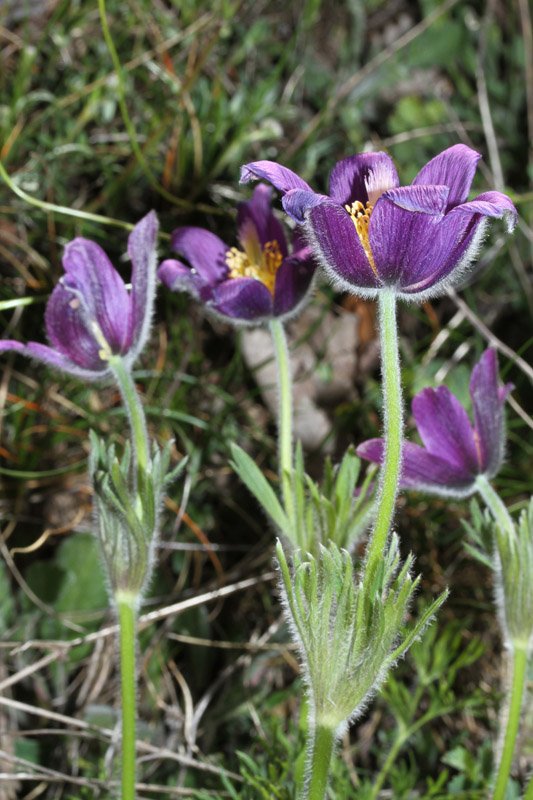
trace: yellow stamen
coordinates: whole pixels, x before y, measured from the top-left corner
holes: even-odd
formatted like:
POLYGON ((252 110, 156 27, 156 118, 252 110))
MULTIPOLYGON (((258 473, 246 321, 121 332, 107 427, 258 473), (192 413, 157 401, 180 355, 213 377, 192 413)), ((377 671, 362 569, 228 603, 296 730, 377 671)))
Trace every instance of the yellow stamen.
POLYGON ((345 205, 345 209, 350 215, 355 226, 359 239, 372 269, 377 278, 379 277, 370 244, 369 237, 369 226, 370 218, 373 208, 369 201, 365 206, 359 200, 345 205))
POLYGON ((100 349, 98 353, 99 357, 102 361, 108 361, 112 355, 111 349, 108 343, 105 338, 101 329, 97 322, 93 320, 91 323, 92 332, 96 341, 100 346, 100 349))
POLYGON ((248 277, 261 281, 269 290, 273 295, 275 284, 276 274, 283 261, 283 257, 278 243, 275 239, 271 241, 266 242, 261 251, 259 263, 254 263, 245 252, 241 251, 234 247, 227 251, 225 258, 229 270, 228 275, 229 278, 248 277))

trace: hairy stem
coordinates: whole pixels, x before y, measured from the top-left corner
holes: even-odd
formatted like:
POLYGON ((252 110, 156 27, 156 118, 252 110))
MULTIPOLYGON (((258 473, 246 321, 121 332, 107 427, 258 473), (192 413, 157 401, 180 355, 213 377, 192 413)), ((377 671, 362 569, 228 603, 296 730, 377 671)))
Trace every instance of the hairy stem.
POLYGON ((135 463, 138 471, 138 477, 141 483, 147 468, 149 459, 149 445, 144 410, 138 394, 130 371, 121 357, 112 357, 110 365, 121 393, 122 399, 127 411, 130 423, 132 435, 132 446, 135 463))
POLYGON ((284 328, 282 323, 276 319, 270 321, 270 329, 274 345, 278 374, 279 405, 278 420, 279 464, 280 478, 285 508, 287 512, 289 519, 293 519, 294 504, 292 484, 293 462, 293 445, 292 422, 293 413, 292 400, 292 384, 289 352, 284 328))
POLYGON ((401 388, 401 376, 396 315, 396 296, 394 290, 383 287, 379 293, 379 322, 381 353, 384 429, 384 457, 380 472, 376 519, 367 552, 367 574, 371 582, 384 551, 394 514, 395 504, 399 487, 403 425, 403 414, 401 388))
MULTIPOLYGON (((494 787, 493 800, 504 800, 512 764, 514 750, 520 722, 520 716, 527 669, 527 650, 523 648, 513 648, 512 680, 507 711, 507 722, 497 775, 494 787)), ((531 796, 531 786, 527 790, 526 797, 531 796)))
POLYGON ((324 800, 328 784, 329 770, 335 743, 335 732, 328 727, 319 724, 309 729, 309 735, 313 737, 312 742, 311 758, 309 766, 309 776, 305 783, 304 793, 301 800, 324 800))
POLYGON ((515 530, 513 521, 505 505, 498 494, 491 485, 484 475, 479 475, 476 481, 477 488, 483 499, 501 530, 509 532, 514 539, 515 534, 515 530))
POLYGON ((135 762, 136 712, 136 616, 137 598, 130 592, 117 592, 115 599, 118 613, 119 625, 120 674, 121 682, 122 718, 122 759, 121 800, 135 800, 135 762))

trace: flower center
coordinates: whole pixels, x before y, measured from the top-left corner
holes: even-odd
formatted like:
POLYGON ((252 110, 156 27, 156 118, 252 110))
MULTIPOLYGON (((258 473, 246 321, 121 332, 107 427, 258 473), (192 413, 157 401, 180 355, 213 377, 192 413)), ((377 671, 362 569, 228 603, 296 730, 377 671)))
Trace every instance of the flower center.
POLYGON ((359 200, 345 205, 345 209, 349 214, 354 224, 360 241, 374 274, 379 278, 370 244, 369 237, 369 226, 370 218, 373 208, 370 202, 367 202, 365 207, 359 200))
POLYGON ((261 250, 258 262, 254 263, 245 252, 233 247, 227 251, 225 258, 228 269, 228 277, 233 278, 244 277, 253 278, 260 281, 274 294, 275 281, 277 272, 283 261, 283 256, 277 240, 273 240, 265 243, 261 250))

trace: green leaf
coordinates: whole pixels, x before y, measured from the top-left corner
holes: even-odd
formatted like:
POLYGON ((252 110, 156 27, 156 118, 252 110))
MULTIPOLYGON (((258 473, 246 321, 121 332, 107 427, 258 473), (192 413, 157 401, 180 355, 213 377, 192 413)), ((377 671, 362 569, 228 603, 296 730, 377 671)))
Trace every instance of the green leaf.
POLYGON ((232 444, 231 448, 233 459, 232 466, 241 479, 276 525, 283 531, 287 531, 289 527, 287 517, 274 491, 259 468, 248 454, 236 444, 232 444))

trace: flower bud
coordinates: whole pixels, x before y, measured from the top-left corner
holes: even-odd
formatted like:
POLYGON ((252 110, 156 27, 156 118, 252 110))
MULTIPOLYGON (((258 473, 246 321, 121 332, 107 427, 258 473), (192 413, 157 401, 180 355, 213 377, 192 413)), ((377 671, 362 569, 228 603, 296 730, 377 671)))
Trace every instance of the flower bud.
POLYGON ((402 566, 400 562, 397 537, 393 536, 384 554, 379 571, 372 576, 364 565, 356 578, 351 556, 331 541, 327 548, 321 546, 316 556, 294 552, 290 568, 279 541, 276 552, 281 574, 281 592, 292 633, 299 650, 316 726, 327 728, 340 737, 348 724, 360 715, 365 705, 383 681, 388 670, 419 636, 447 595, 443 593, 410 629, 405 629, 404 620, 419 580, 410 575, 413 559, 410 555, 402 566))
POLYGON ((169 471, 172 442, 168 442, 161 450, 155 443, 147 469, 143 474, 143 480, 136 483, 132 478, 131 450, 128 442, 120 459, 116 454, 114 445, 108 446, 91 431, 92 447, 89 468, 94 494, 96 526, 112 594, 127 592, 139 597, 147 586, 152 570, 154 552, 158 537, 159 512, 166 486, 179 475, 185 464, 184 458, 175 470, 169 471))

